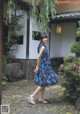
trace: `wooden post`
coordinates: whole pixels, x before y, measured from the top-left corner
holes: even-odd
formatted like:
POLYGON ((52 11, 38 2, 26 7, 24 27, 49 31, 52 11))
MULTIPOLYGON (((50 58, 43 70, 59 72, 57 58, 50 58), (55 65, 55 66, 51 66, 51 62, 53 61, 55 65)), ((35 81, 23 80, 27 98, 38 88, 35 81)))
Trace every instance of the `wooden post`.
POLYGON ((3 41, 2 43, 3 30, 3 0, 0 0, 0 106, 1 104, 1 90, 2 78, 2 49, 3 41))

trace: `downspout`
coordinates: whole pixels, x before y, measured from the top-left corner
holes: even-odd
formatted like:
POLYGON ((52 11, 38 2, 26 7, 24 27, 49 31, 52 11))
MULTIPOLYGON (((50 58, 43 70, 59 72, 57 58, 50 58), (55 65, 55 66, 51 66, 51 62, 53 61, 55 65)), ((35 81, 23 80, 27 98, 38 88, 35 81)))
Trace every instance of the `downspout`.
POLYGON ((30 18, 29 9, 27 12, 27 35, 26 48, 26 57, 28 60, 29 56, 29 42, 30 38, 29 40, 30 36, 30 18))

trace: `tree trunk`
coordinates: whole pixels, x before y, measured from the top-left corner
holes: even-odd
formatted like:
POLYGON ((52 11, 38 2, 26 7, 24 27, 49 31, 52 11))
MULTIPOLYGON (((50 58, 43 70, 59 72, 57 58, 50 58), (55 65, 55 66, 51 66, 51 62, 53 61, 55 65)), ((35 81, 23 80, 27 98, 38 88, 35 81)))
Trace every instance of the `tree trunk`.
POLYGON ((1 90, 2 78, 2 43, 3 45, 2 41, 3 37, 2 39, 3 33, 3 0, 0 0, 0 106, 1 104, 1 90))

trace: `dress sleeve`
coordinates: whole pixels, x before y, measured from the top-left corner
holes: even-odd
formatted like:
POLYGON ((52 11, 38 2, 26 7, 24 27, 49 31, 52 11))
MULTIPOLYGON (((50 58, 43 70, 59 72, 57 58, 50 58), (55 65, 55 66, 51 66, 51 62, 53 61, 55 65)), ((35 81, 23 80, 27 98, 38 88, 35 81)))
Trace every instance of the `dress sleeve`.
POLYGON ((46 49, 45 48, 45 46, 44 45, 40 45, 38 49, 38 54, 40 52, 40 48, 46 49))
POLYGON ((45 49, 45 46, 41 46, 41 48, 45 49))

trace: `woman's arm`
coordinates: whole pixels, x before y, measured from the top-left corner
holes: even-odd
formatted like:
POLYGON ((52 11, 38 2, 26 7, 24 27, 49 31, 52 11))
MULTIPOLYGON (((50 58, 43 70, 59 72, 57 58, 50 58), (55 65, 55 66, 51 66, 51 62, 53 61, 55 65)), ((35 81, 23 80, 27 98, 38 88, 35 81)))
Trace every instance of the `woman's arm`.
POLYGON ((43 45, 40 49, 40 51, 38 55, 36 68, 34 71, 34 73, 38 73, 37 72, 39 68, 40 60, 43 52, 45 48, 43 45))

